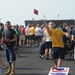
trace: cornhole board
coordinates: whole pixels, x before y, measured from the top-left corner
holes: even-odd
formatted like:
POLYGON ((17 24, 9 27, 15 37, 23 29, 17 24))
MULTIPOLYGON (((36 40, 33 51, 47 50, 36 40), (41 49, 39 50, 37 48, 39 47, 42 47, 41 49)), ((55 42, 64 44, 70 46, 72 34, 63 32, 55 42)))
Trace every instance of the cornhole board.
POLYGON ((57 68, 55 69, 51 68, 51 70, 50 70, 48 75, 69 75, 69 72, 70 68, 68 67, 60 67, 59 69, 57 68))

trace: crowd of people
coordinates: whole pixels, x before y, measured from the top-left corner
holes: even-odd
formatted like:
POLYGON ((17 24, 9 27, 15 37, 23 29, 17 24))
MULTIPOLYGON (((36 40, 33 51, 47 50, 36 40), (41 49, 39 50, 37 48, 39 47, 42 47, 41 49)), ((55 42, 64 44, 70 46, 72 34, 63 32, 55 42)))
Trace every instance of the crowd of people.
MULTIPOLYGON (((19 48, 19 45, 25 44, 28 47, 38 47, 39 56, 43 59, 44 57, 46 60, 53 59, 55 64, 54 68, 55 67, 60 67, 62 63, 62 59, 64 59, 65 54, 68 49, 68 45, 71 44, 72 46, 71 45, 72 50, 74 48, 75 38, 75 30, 74 25, 69 25, 65 23, 61 26, 63 27, 60 27, 56 26, 54 22, 50 22, 47 24, 43 19, 42 23, 44 24, 40 25, 38 22, 36 25, 32 24, 27 24, 26 27, 17 25, 11 25, 11 22, 9 21, 6 22, 5 25, 2 23, 0 25, 0 44, 2 48, 3 46, 5 53, 6 51, 6 56, 9 67, 7 72, 4 73, 7 74, 14 75, 15 73, 14 66, 15 68, 16 55, 15 48, 19 48)), ((1 63, 2 67, 6 67, 5 66, 2 59, 2 55, 0 53, 0 65, 1 63)))

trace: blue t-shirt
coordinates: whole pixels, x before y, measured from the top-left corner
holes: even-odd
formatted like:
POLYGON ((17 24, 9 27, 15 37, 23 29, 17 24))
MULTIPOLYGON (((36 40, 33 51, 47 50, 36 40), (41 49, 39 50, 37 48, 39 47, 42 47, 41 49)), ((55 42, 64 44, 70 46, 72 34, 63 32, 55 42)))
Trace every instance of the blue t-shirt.
MULTIPOLYGON (((7 30, 9 29, 5 29, 3 32, 4 39, 7 40, 5 39, 10 39, 10 40, 14 39, 14 35, 16 34, 14 30, 13 29, 7 30)), ((8 47, 12 46, 15 46, 15 41, 11 42, 5 42, 6 46, 10 46, 8 47)))

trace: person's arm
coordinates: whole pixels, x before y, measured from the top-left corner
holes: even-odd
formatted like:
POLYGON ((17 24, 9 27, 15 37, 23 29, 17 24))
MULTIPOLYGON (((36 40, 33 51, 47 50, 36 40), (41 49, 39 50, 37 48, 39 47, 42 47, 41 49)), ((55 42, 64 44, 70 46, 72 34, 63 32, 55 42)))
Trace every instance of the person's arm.
POLYGON ((69 33, 65 33, 66 37, 68 37, 69 39, 70 35, 69 33))
POLYGON ((46 27, 48 34, 51 35, 51 32, 49 27, 48 26, 48 25, 45 20, 42 20, 42 22, 43 22, 45 27, 46 27))
POLYGON ((74 42, 75 38, 75 32, 74 34, 75 30, 72 31, 71 40, 73 40, 74 42))
POLYGON ((65 36, 69 38, 70 36, 70 34, 65 32, 61 30, 60 31, 62 36, 65 36))
POLYGON ((71 40, 74 40, 74 35, 72 35, 71 38, 71 40))
POLYGON ((10 40, 10 42, 13 42, 17 40, 17 37, 15 33, 14 35, 14 39, 10 40))
POLYGON ((41 21, 45 24, 44 25, 47 29, 47 31, 51 31, 50 30, 48 26, 48 25, 45 20, 43 20, 41 21))

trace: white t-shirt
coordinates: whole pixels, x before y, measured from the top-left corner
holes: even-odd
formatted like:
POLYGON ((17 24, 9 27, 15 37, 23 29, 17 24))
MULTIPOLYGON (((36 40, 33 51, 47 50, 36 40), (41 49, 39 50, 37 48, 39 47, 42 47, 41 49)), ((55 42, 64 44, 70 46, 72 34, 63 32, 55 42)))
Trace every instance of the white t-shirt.
POLYGON ((35 36, 41 36, 42 34, 42 29, 40 27, 36 27, 35 30, 35 36))
POLYGON ((46 38, 46 42, 51 41, 52 41, 52 40, 47 31, 46 29, 44 32, 44 34, 46 38))
POLYGON ((30 35, 29 31, 29 27, 27 26, 25 30, 25 35, 30 35))

